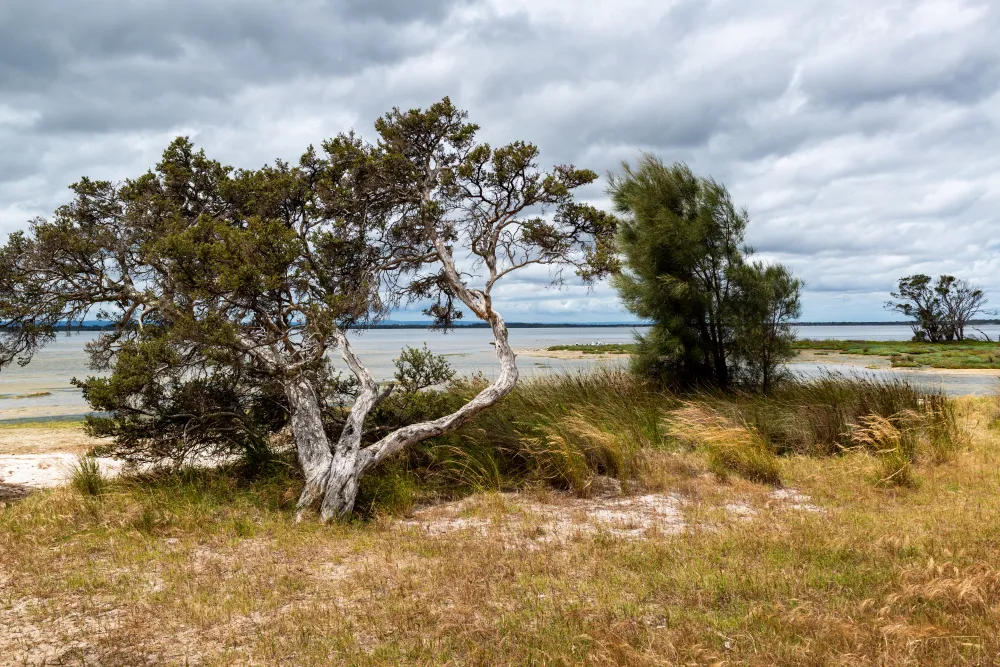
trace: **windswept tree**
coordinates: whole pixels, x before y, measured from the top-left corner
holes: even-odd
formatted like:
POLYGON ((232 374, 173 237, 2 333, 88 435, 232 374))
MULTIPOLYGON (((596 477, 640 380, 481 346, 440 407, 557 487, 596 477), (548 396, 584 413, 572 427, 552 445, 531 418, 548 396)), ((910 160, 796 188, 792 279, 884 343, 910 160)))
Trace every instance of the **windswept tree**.
MULTIPOLYGON (((71 186, 75 197, 49 220, 35 219, 27 233, 14 233, 0 253, 0 363, 25 362, 66 322, 79 321, 96 306, 114 326, 91 346, 92 362, 152 393, 201 377, 208 392, 219 368, 226 372, 218 381, 232 389, 235 374, 279 389, 290 412, 290 426, 306 483, 298 503, 301 512, 318 504, 323 521, 351 512, 361 476, 385 458, 423 440, 455 429, 498 401, 513 388, 519 376, 503 319, 492 303, 493 289, 508 275, 530 265, 551 265, 555 281, 567 265, 589 281, 613 268, 614 219, 573 200, 572 190, 595 180, 595 173, 563 165, 545 173, 537 167, 538 148, 522 141, 498 148, 474 142, 477 129, 447 98, 425 110, 392 111, 376 122, 378 141, 369 144, 349 132, 308 150, 294 166, 280 161, 257 170, 237 170, 209 159, 186 139, 173 141, 154 170, 120 184, 84 179, 71 186), (396 385, 381 387, 350 344, 347 331, 375 323, 403 300, 431 301, 428 311, 439 326, 449 326, 464 310, 490 324, 501 369, 496 379, 458 409, 439 418, 400 426, 371 443, 363 440, 367 417, 396 385), (356 387, 335 433, 324 428, 328 352, 338 352, 356 387)), ((107 387, 94 384, 92 390, 115 405, 107 387)), ((240 389, 241 401, 255 402, 240 389)))
POLYGON ((967 280, 959 279, 949 275, 939 276, 938 284, 935 288, 940 297, 943 313, 949 334, 959 341, 966 339, 965 330, 971 320, 980 313, 987 301, 985 293, 980 289, 973 286, 967 280))
POLYGON ((949 275, 941 275, 935 284, 930 276, 922 273, 900 278, 897 291, 889 293, 894 300, 886 303, 886 308, 912 319, 911 326, 915 340, 926 340, 930 342, 944 342, 965 339, 968 323, 981 311, 986 303, 985 293, 968 282, 949 275))
POLYGON ((726 388, 738 383, 767 388, 773 383, 776 368, 790 356, 790 320, 797 316, 800 285, 782 266, 770 267, 746 261, 754 252, 744 241, 749 218, 747 210, 737 208, 724 184, 696 176, 685 164, 666 165, 653 155, 643 154, 635 166, 624 162, 620 173, 610 175, 609 191, 617 211, 623 215, 619 236, 623 267, 613 280, 627 308, 637 315, 654 323, 649 334, 641 338, 634 363, 639 371, 682 386, 705 385, 726 388))

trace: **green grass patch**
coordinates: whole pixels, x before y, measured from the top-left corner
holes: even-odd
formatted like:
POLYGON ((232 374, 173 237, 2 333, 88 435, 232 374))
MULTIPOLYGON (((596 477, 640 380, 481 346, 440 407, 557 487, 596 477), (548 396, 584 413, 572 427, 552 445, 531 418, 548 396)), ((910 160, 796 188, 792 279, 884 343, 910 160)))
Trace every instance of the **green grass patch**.
POLYGON ((32 393, 15 395, 11 394, 4 394, 0 395, 0 400, 7 400, 20 399, 35 398, 47 396, 51 395, 51 392, 45 391, 35 392, 32 393))
POLYGON ((65 418, 44 418, 40 419, 28 418, 0 421, 0 430, 19 429, 63 429, 72 430, 82 428, 84 422, 81 418, 76 416, 65 418))
POLYGON ((637 349, 637 345, 633 343, 618 343, 614 344, 593 344, 563 345, 551 346, 547 348, 547 351, 563 351, 580 352, 584 354, 631 354, 635 353, 637 349))
POLYGON ((825 352, 833 351, 846 354, 889 357, 893 367, 909 368, 922 366, 946 369, 1000 369, 1000 344, 986 341, 970 341, 935 343, 908 341, 873 341, 799 340, 792 345, 797 349, 819 350, 825 352))

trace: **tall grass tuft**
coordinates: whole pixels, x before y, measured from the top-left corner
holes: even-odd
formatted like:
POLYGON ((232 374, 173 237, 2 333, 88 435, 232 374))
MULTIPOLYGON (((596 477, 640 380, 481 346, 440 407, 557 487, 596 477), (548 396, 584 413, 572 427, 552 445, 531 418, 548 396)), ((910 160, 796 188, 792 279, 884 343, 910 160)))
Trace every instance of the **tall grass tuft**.
POLYGON ((780 485, 780 469, 774 450, 753 427, 736 423, 704 405, 689 403, 673 413, 668 422, 668 428, 680 441, 688 443, 705 451, 712 471, 723 479, 730 473, 735 473, 748 480, 765 484, 780 485))
POLYGON ((862 417, 851 433, 853 442, 874 454, 879 462, 878 483, 902 486, 915 486, 916 479, 911 468, 917 457, 917 437, 915 424, 919 421, 921 415, 901 413, 888 418, 873 414, 862 417))
MULTIPOLYGON (((409 455, 408 466, 447 493, 457 490, 495 490, 514 487, 525 481, 540 480, 587 496, 593 479, 598 474, 625 479, 637 474, 636 460, 649 450, 668 447, 668 438, 661 428, 662 415, 679 403, 675 396, 621 369, 600 369, 587 373, 549 375, 524 381, 499 403, 456 432, 427 442, 409 455)), ((481 389, 485 380, 475 377, 454 382, 448 390, 456 401, 463 401, 481 389)))
POLYGON ((107 482, 100 468, 99 462, 94 456, 80 455, 71 473, 71 485, 83 495, 96 496, 102 494, 106 487, 107 482))
MULTIPOLYGON (((747 392, 700 392, 680 397, 623 369, 599 369, 593 372, 542 376, 522 382, 498 404, 453 433, 425 442, 372 472, 389 478, 364 481, 360 503, 371 512, 394 512, 420 501, 420 496, 453 497, 476 491, 512 489, 537 480, 587 496, 597 474, 652 485, 649 462, 682 443, 704 452, 711 469, 721 476, 733 474, 764 484, 781 484, 779 457, 786 454, 830 456, 861 446, 859 439, 878 435, 871 428, 883 418, 901 433, 899 446, 883 443, 865 447, 878 455, 886 483, 912 483, 912 463, 921 455, 935 461, 946 460, 962 440, 952 402, 938 392, 924 392, 897 378, 828 375, 811 381, 792 381, 766 396, 747 392)), ((467 400, 485 385, 482 376, 455 381, 439 399, 444 410, 467 400)))

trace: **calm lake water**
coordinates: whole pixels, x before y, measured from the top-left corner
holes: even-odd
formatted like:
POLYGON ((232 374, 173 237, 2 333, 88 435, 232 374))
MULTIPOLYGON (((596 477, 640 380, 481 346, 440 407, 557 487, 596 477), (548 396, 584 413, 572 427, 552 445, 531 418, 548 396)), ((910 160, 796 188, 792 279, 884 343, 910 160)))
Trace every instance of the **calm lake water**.
MULTIPOLYGON (((22 367, 14 365, 0 370, 0 420, 58 416, 82 415, 89 409, 79 390, 69 384, 72 378, 84 378, 95 373, 89 368, 84 344, 98 336, 97 332, 82 332, 71 336, 61 335, 35 356, 29 365, 22 367), (13 398, 47 391, 47 396, 13 398)), ((359 355, 379 381, 389 379, 394 375, 393 361, 405 346, 419 347, 425 343, 435 353, 444 355, 460 376, 482 371, 487 377, 494 377, 499 371, 489 329, 460 329, 447 333, 418 329, 380 329, 351 334, 352 343, 359 355)), ((646 327, 569 327, 565 328, 513 328, 508 336, 514 349, 528 349, 570 344, 633 342, 635 332, 645 331, 646 327)), ((556 359, 522 356, 518 364, 522 378, 544 373, 581 370, 600 364, 623 364, 624 360, 613 359, 596 362, 583 359, 556 359)), ((334 359, 335 367, 340 360, 337 355, 334 359)))
MULTIPOLYGON (((68 336, 62 335, 40 353, 25 368, 13 366, 0 370, 0 420, 81 415, 89 410, 79 390, 69 384, 73 377, 83 378, 94 373, 88 367, 83 345, 97 336, 93 331, 68 336), (14 398, 44 392, 49 395, 26 398, 14 398)), ((447 334, 418 329, 384 329, 352 334, 352 341, 359 354, 380 381, 391 378, 394 371, 392 361, 403 347, 426 344, 433 352, 445 355, 459 374, 482 372, 488 377, 494 376, 498 369, 489 329, 460 329, 447 334)), ((646 331, 646 327, 568 327, 564 328, 517 328, 510 331, 511 344, 516 349, 540 348, 568 344, 632 342, 635 334, 646 331)), ((801 338, 851 340, 908 340, 912 334, 907 326, 821 326, 800 326, 798 333, 801 338)), ((951 394, 986 394, 994 392, 998 384, 996 375, 916 372, 906 373, 908 379, 923 386, 940 387, 951 394)), ((523 377, 555 372, 573 372, 600 365, 621 365, 626 360, 553 359, 521 356, 518 363, 523 377)), ((808 377, 831 371, 856 372, 834 364, 794 364, 795 373, 808 377)), ((1000 338, 1000 324, 981 328, 993 340, 1000 338)), ((877 375, 876 370, 863 372, 877 375)))

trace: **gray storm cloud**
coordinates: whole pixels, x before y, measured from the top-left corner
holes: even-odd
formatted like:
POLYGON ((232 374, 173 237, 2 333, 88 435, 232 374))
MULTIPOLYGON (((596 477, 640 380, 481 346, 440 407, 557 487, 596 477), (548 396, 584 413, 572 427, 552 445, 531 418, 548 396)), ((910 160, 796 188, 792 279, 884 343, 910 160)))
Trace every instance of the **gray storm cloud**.
MULTIPOLYGON (((0 5, 0 233, 7 234, 66 200, 66 186, 82 175, 120 180, 146 170, 173 136, 186 133, 218 159, 247 168, 298 155, 304 147, 352 126, 369 135, 372 120, 394 105, 416 107, 449 95, 483 126, 482 137, 494 144, 521 138, 539 143, 546 163, 575 163, 603 173, 642 150, 689 163, 697 172, 721 178, 752 214, 750 239, 763 256, 785 262, 807 281, 804 318, 815 320, 887 318, 880 307, 896 277, 911 272, 952 272, 975 280, 1000 297, 1000 257, 994 235, 1000 203, 1000 48, 1000 5, 973 1, 830 2, 815 0, 703 1, 623 0, 525 0, 296 2, 159 0, 65 2, 8 0, 0 5)), ((572 282, 562 290, 544 289, 548 276, 531 274, 499 294, 519 320, 627 320, 607 285, 590 292, 572 282)), ((601 184, 584 193, 593 203, 606 204, 601 184)))

